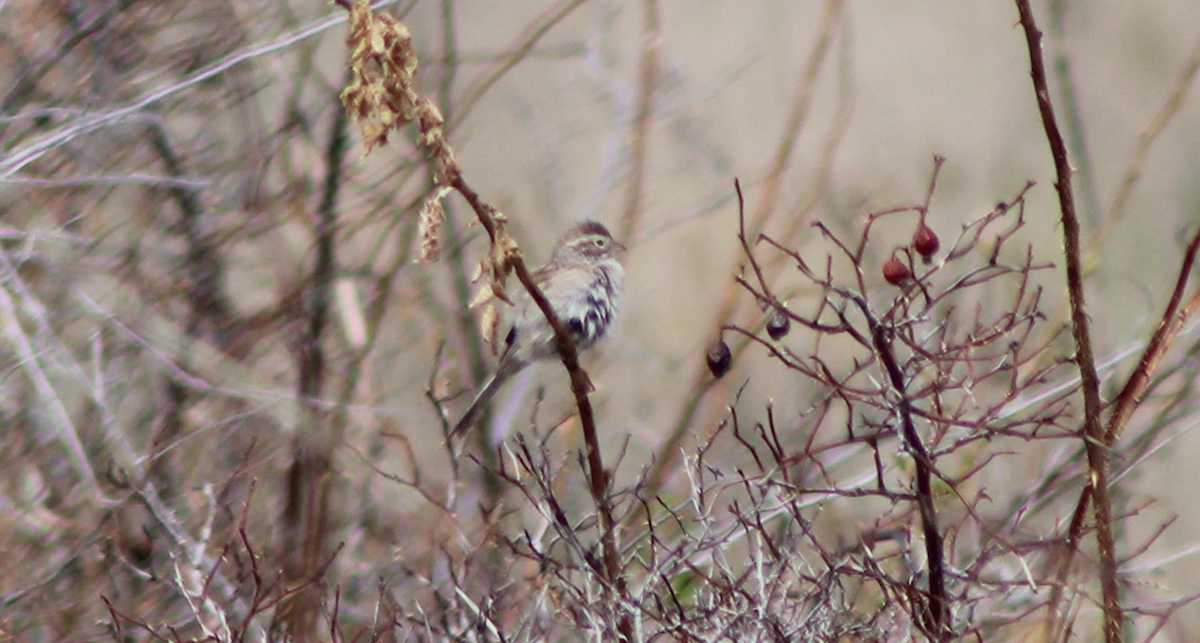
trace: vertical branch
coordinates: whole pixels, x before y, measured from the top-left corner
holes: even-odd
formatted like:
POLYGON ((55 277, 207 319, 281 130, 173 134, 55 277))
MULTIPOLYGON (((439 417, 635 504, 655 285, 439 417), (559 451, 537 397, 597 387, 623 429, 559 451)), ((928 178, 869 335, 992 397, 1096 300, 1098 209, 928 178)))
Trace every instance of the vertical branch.
POLYGON ((1122 621, 1114 540, 1112 529, 1111 501, 1108 493, 1107 468, 1108 447, 1104 444, 1104 432, 1100 417, 1100 385, 1091 344, 1084 296, 1080 254, 1080 231, 1071 184, 1071 171, 1065 142, 1056 121, 1047 83, 1041 43, 1042 33, 1037 27, 1028 0, 1015 0, 1029 50, 1032 80, 1038 106, 1056 169, 1056 188, 1059 198, 1063 230, 1067 284, 1071 308, 1073 335, 1084 400, 1084 443, 1088 461, 1090 494, 1094 501, 1105 625, 1105 638, 1108 643, 1118 643, 1121 637, 1122 621))
MULTIPOLYGON (((1104 433, 1104 445, 1110 449, 1140 403, 1167 350, 1171 345, 1186 321, 1200 306, 1200 290, 1195 291, 1185 304, 1183 296, 1200 247, 1200 230, 1194 236, 1186 249, 1175 287, 1157 328, 1129 379, 1115 399, 1104 433)), ((1078 542, 1082 539, 1085 525, 1084 521, 1092 500, 1091 487, 1085 487, 1080 494, 1068 529, 1067 550, 1058 565, 1057 582, 1053 583, 1050 604, 1054 610, 1061 604, 1066 577, 1070 570, 1078 542)), ((1055 625, 1053 617, 1046 622, 1046 632, 1052 632, 1055 625)))
POLYGON ((642 208, 649 131, 653 110, 654 91, 658 75, 660 38, 659 11, 659 0, 644 0, 644 19, 642 37, 642 52, 640 62, 638 100, 631 133, 631 152, 629 176, 624 207, 617 238, 632 240, 642 208))
MULTIPOLYGON (((204 210, 197 188, 174 184, 167 189, 180 209, 180 228, 187 244, 183 268, 188 285, 191 304, 187 325, 187 333, 194 337, 204 336, 204 330, 211 330, 213 342, 224 348, 230 344, 224 332, 230 320, 232 308, 227 296, 223 263, 212 240, 205 232, 202 220, 204 210)), ((161 124, 153 124, 149 129, 152 147, 163 162, 167 175, 173 178, 182 178, 186 176, 182 161, 176 152, 161 124)))
MULTIPOLYGON (((175 185, 167 190, 179 209, 179 229, 187 246, 181 267, 187 284, 188 309, 186 331, 189 338, 201 338, 208 335, 216 346, 228 349, 231 339, 227 331, 233 311, 226 290, 224 264, 215 245, 203 229, 202 221, 204 208, 197 188, 175 185)), ((167 383, 168 405, 164 412, 162 428, 155 437, 155 446, 170 444, 183 433, 186 422, 184 418, 189 399, 188 387, 171 378, 167 383)), ((167 175, 173 178, 183 178, 186 174, 184 164, 161 123, 150 125, 148 132, 152 149, 162 162, 167 175)), ((173 476, 168 473, 169 462, 164 458, 158 458, 152 464, 150 470, 165 497, 170 498, 174 491, 173 476)))
MULTIPOLYGON (((284 571, 293 580, 315 575, 328 555, 330 488, 333 450, 338 441, 327 421, 329 412, 319 404, 325 377, 325 357, 322 344, 328 321, 335 267, 336 211, 349 118, 345 110, 338 108, 335 112, 326 151, 327 171, 314 229, 316 251, 308 297, 308 325, 301 339, 299 360, 298 397, 305 410, 295 434, 291 464, 285 482, 285 504, 283 514, 283 533, 284 571)), ((321 588, 314 583, 294 594, 283 612, 291 633, 303 641, 316 636, 316 617, 320 614, 321 588)))
POLYGON ((914 458, 917 493, 917 501, 926 553, 928 569, 928 634, 936 640, 947 640, 950 634, 949 621, 949 607, 946 593, 943 539, 938 525, 932 487, 933 463, 918 433, 913 419, 912 404, 907 394, 903 373, 892 351, 887 331, 871 313, 868 307, 860 302, 860 307, 867 319, 870 327, 872 344, 887 373, 889 382, 899 401, 898 407, 901 423, 901 436, 914 458))
MULTIPOLYGON (((570 333, 534 280, 518 251, 507 255, 508 266, 545 316, 556 336, 560 358, 569 375, 571 387, 579 411, 588 465, 589 488, 600 519, 604 580, 615 591, 621 605, 628 602, 626 582, 622 574, 616 541, 616 523, 610 494, 611 486, 608 473, 604 468, 592 405, 589 396, 591 386, 590 379, 579 363, 577 347, 570 333)), ((480 222, 494 242, 501 233, 494 216, 494 209, 482 201, 478 194, 463 179, 460 173, 455 170, 449 176, 449 184, 464 197, 476 213, 480 222)), ((632 641, 632 624, 627 615, 623 615, 618 624, 618 630, 626 641, 632 641)))

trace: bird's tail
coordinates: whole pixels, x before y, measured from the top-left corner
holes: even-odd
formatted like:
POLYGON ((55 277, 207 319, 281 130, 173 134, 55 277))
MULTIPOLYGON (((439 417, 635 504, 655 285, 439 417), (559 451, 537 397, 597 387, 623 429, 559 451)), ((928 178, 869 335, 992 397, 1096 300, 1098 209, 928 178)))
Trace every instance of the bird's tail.
POLYGON ((497 372, 488 379, 471 403, 467 410, 447 436, 447 441, 459 438, 476 423, 483 411, 502 386, 512 375, 521 370, 523 364, 513 361, 502 360, 497 372))

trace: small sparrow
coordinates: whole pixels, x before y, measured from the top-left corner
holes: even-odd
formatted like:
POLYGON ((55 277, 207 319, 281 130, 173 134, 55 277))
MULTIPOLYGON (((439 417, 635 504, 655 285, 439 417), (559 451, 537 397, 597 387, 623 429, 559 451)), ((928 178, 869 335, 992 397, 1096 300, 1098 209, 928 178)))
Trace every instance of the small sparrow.
MULTIPOLYGON (((601 223, 587 220, 569 230, 556 244, 549 262, 532 273, 532 277, 570 333, 579 351, 588 349, 607 333, 616 314, 625 270, 616 258, 616 252, 624 249, 601 223)), ((515 304, 516 309, 495 374, 485 383, 463 416, 448 435, 450 439, 456 438, 472 427, 483 410, 505 382, 534 361, 558 357, 556 336, 541 310, 526 291, 522 291, 515 304)))

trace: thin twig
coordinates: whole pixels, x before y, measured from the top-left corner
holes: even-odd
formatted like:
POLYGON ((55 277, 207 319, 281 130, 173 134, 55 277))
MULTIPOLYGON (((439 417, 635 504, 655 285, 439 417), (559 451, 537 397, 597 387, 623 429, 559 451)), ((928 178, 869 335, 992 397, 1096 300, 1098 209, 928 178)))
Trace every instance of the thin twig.
POLYGON ((1100 241, 1124 216, 1127 204, 1138 181, 1150 149, 1165 128, 1184 105, 1186 96, 1192 86, 1200 68, 1200 41, 1198 41, 1179 74, 1169 96, 1139 136, 1135 150, 1111 205, 1105 215, 1099 237, 1093 245, 1100 248, 1100 241))
MULTIPOLYGON (((209 80, 238 65, 265 55, 288 49, 300 41, 319 35, 345 22, 347 17, 340 14, 329 18, 324 18, 301 28, 260 44, 246 48, 219 60, 178 81, 162 85, 121 106, 99 113, 88 113, 63 126, 40 137, 25 146, 9 151, 0 162, 0 178, 5 178, 16 173, 54 149, 63 145, 73 139, 112 125, 125 122, 129 118, 141 113, 162 100, 209 80)), ((394 4, 399 0, 382 0, 376 7, 382 7, 394 4)))
POLYGON ((642 52, 639 67, 639 79, 637 105, 629 143, 630 149, 629 175, 624 205, 617 238, 632 240, 643 208, 643 195, 646 176, 646 165, 648 140, 654 103, 654 92, 658 76, 658 52, 660 47, 659 0, 643 0, 643 13, 642 52))
POLYGON ((528 56, 543 36, 587 0, 565 0, 560 4, 551 8, 533 26, 520 36, 507 55, 503 56, 488 75, 479 80, 466 90, 464 96, 458 103, 458 109, 454 117, 447 121, 447 132, 452 133, 459 128, 484 94, 509 71, 528 56))

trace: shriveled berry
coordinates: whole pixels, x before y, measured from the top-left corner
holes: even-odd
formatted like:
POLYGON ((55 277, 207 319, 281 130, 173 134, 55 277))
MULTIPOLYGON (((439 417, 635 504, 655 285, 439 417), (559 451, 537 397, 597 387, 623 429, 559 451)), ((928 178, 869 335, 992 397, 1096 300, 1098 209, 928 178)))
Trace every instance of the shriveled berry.
POLYGON ((882 271, 885 279, 889 284, 897 286, 902 285, 912 278, 912 273, 909 267, 899 259, 893 257, 884 264, 882 271))
POLYGON ((790 319, 786 313, 776 308, 766 324, 766 329, 769 336, 774 340, 778 340, 786 336, 790 330, 790 319))
POLYGON ((940 247, 940 241, 938 237, 931 228, 923 223, 921 223, 914 235, 912 245, 914 249, 923 259, 925 263, 929 263, 933 255, 937 252, 940 247))
POLYGON ((726 374, 730 369, 732 361, 732 355, 729 347, 722 338, 719 338, 708 347, 706 355, 707 366, 714 377, 720 378, 726 374))

